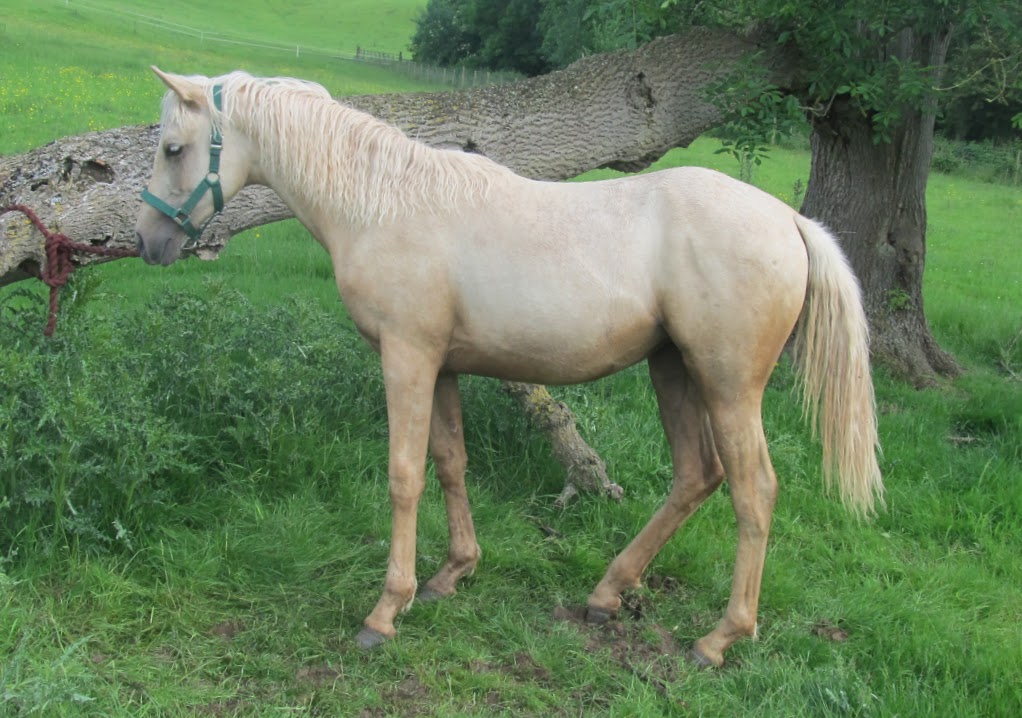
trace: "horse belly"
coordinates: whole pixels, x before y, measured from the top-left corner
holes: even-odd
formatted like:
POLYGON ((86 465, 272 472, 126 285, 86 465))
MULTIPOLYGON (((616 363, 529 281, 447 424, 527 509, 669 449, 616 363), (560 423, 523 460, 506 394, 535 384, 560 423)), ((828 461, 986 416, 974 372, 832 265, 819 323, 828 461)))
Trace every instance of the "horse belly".
POLYGON ((653 349, 663 341, 664 335, 654 330, 626 349, 611 346, 594 349, 571 346, 552 350, 548 347, 534 353, 512 349, 500 350, 476 345, 458 344, 451 347, 444 365, 445 369, 458 373, 488 376, 515 381, 556 385, 580 383, 612 374, 645 359, 653 349))
POLYGON ((521 297, 513 306, 502 308, 477 306, 464 310, 452 336, 445 366, 452 371, 546 384, 568 384, 591 380, 608 375, 641 361, 666 338, 653 308, 649 303, 619 297, 608 303, 543 302, 536 294, 521 297))

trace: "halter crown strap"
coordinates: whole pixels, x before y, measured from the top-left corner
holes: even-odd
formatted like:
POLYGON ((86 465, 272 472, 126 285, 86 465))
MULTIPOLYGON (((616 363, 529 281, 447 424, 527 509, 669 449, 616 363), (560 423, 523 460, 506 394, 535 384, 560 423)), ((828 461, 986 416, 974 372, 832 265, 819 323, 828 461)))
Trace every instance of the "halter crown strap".
MULTIPOLYGON (((145 189, 141 193, 141 199, 174 221, 192 240, 186 247, 194 246, 208 223, 222 210, 224 205, 222 186, 220 180, 220 161, 223 144, 221 129, 214 124, 211 130, 209 167, 207 175, 201 180, 181 207, 175 207, 145 189), (207 192, 211 192, 215 211, 201 227, 195 227, 190 215, 207 192)), ((212 97, 217 112, 222 112, 222 84, 213 86, 212 97)))

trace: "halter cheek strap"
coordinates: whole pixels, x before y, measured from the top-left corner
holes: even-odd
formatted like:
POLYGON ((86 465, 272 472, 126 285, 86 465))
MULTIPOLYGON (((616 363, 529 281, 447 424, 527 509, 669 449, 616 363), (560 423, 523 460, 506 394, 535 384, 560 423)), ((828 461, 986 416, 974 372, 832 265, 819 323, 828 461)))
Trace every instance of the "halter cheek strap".
MULTIPOLYGON (((222 150, 222 134, 219 128, 214 125, 211 131, 209 169, 207 175, 201 180, 181 207, 175 207, 145 189, 141 193, 141 199, 174 221, 192 239, 184 248, 189 248, 195 245, 208 223, 222 210, 224 205, 222 188, 220 180, 220 158, 222 150), (207 192, 211 192, 214 206, 214 212, 201 226, 196 227, 191 218, 191 213, 207 192)), ((213 99, 215 107, 218 112, 222 111, 222 84, 213 87, 213 99)))

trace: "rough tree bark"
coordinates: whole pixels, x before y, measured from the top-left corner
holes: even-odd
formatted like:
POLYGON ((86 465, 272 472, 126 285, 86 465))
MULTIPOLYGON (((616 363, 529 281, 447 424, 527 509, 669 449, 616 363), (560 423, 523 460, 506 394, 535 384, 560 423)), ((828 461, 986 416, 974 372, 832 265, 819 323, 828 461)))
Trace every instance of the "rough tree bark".
MULTIPOLYGON (((871 118, 852 106, 847 97, 837 97, 825 115, 814 119, 812 137, 812 167, 802 213, 823 220, 842 237, 842 244, 862 284, 872 335, 871 349, 875 357, 894 372, 920 385, 932 383, 938 376, 953 376, 960 371, 954 359, 938 346, 930 332, 923 309, 922 280, 925 256, 926 209, 925 194, 932 153, 936 102, 932 101, 921 109, 903 108, 903 122, 893 131, 891 143, 876 142, 871 118)), ((932 84, 937 86, 948 48, 949 33, 919 35, 907 29, 885 50, 903 60, 914 60, 930 70, 932 84)))
MULTIPOLYGON (((629 53, 624 51, 586 58, 559 72, 505 86, 456 92, 348 97, 344 101, 395 124, 427 144, 482 153, 528 177, 558 181, 601 166, 633 171, 646 167, 672 148, 686 145, 719 122, 719 111, 705 100, 704 86, 734 70, 742 58, 761 49, 751 39, 700 29, 658 40, 629 53)), ((0 206, 20 202, 36 209, 43 221, 79 242, 115 247, 132 246, 138 194, 146 182, 158 135, 156 127, 130 127, 63 139, 19 156, 0 158, 0 206)), ((602 459, 579 437, 572 414, 541 387, 507 385, 528 416, 544 430, 567 473, 562 502, 582 490, 619 497, 622 489, 608 479, 602 459)), ((292 216, 271 191, 252 187, 239 194, 203 236, 197 255, 213 259, 233 234, 292 216)), ((44 259, 42 239, 22 218, 10 214, 0 218, 0 286, 37 275, 44 259)), ((794 73, 792 61, 770 51, 759 58, 778 84, 786 86, 794 73)))

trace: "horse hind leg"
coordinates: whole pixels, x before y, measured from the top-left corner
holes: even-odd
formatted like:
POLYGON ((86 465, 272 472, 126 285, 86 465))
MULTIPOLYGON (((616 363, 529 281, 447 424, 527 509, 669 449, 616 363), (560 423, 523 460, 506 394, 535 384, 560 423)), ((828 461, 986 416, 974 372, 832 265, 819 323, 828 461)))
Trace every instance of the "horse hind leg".
POLYGON ((419 601, 429 601, 453 595, 459 579, 473 572, 482 553, 477 543, 464 480, 467 458, 464 443, 463 426, 457 375, 443 373, 437 378, 430 428, 429 446, 438 479, 443 489, 450 541, 447 561, 425 585, 418 595, 419 601))
POLYGON ((698 664, 722 666, 724 653, 737 639, 756 634, 758 604, 768 536, 777 489, 777 480, 769 458, 761 418, 761 399, 759 395, 746 395, 755 397, 738 402, 710 398, 708 404, 716 444, 728 478, 731 498, 738 525, 738 546, 730 598, 724 615, 716 628, 694 644, 690 655, 698 664))
POLYGON ((621 606, 621 592, 639 586, 641 575, 653 558, 687 518, 719 487, 724 477, 723 468, 718 458, 704 404, 698 388, 691 379, 676 348, 672 344, 650 356, 648 362, 650 374, 658 401, 661 419, 672 456, 674 478, 671 490, 664 504, 626 548, 616 557, 587 601, 587 619, 591 622, 602 622, 614 615, 621 606))

